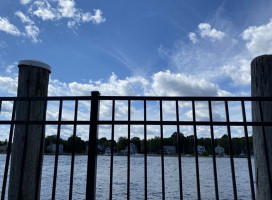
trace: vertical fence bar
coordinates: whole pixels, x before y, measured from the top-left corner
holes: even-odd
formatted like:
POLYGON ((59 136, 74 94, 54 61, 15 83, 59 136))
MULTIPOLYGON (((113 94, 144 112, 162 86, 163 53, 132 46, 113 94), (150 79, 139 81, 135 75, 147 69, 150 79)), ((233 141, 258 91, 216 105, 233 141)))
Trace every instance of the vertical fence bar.
POLYGON ((130 111, 131 102, 132 101, 128 100, 128 153, 127 157, 128 155, 127 159, 128 157, 127 164, 127 200, 131 199, 130 198, 130 152, 131 154, 130 149, 131 151, 130 146, 130 138, 131 140, 130 136, 131 138, 130 131, 130 115, 131 109, 130 111))
POLYGON ((197 150, 198 143, 197 136, 196 123, 195 125, 196 121, 195 106, 195 102, 193 99, 192 104, 192 108, 193 120, 194 126, 193 124, 194 134, 194 146, 195 156, 196 172, 197 189, 198 198, 199 200, 201 199, 200 186, 199 168, 198 153, 198 148, 197 150))
POLYGON ((56 148, 55 155, 54 173, 53 180, 52 198, 52 200, 56 199, 55 198, 56 186, 57 176, 58 164, 59 148, 59 142, 60 136, 61 124, 62 112, 63 100, 60 100, 59 109, 58 123, 57 134, 56 148))
MULTIPOLYGON (((182 173, 181 158, 181 154, 180 150, 181 146, 180 135, 180 128, 178 124, 177 126, 177 140, 178 144, 177 148, 178 150, 178 159, 179 175, 179 184, 180 196, 180 200, 184 199, 183 198, 183 194, 182 181, 182 173)), ((176 100, 176 121, 179 122, 179 113, 178 100, 176 100)))
MULTIPOLYGON (((36 173, 37 173, 36 177, 38 177, 38 183, 41 183, 41 179, 42 177, 38 175, 38 173, 42 174, 43 155, 44 153, 45 131, 46 114, 47 108, 47 100, 44 100, 43 117, 42 122, 42 133, 40 139, 40 149, 39 156, 38 169, 36 173)), ((36 184, 35 195, 35 199, 39 199, 40 197, 40 184, 36 184)))
POLYGON ((88 157, 87 174, 86 195, 86 200, 95 200, 96 196, 96 182, 97 162, 97 151, 98 131, 99 110, 100 101, 99 100, 100 93, 98 91, 94 91, 90 94, 92 95, 91 106, 90 120, 89 135, 89 142, 88 157))
POLYGON ((160 100, 160 125, 161 141, 161 165, 162 181, 162 199, 165 200, 165 184, 164 169, 164 149, 163 134, 163 120, 162 105, 162 100, 160 100))
POLYGON ((144 100, 144 169, 145 185, 145 199, 147 199, 147 133, 146 118, 146 100, 144 100))
POLYGON ((74 120, 73 134, 72 143, 72 154, 71 163, 70 178, 69 195, 69 200, 72 200, 73 190, 73 184, 74 172, 74 168, 75 152, 75 142, 76 138, 77 126, 76 122, 77 122, 78 106, 78 100, 76 100, 75 103, 74 120))
MULTIPOLYGON (((248 130, 246 125, 244 125, 244 130, 246 142, 247 150, 247 156, 248 164, 249 174, 251 190, 252 200, 255 200, 255 194, 253 178, 253 174, 252 170, 251 159, 250 154, 251 156, 250 149, 250 148, 248 136, 248 130)), ((244 101, 241 101, 242 110, 243 122, 246 123, 247 119, 246 121, 246 117, 245 106, 244 101)))
MULTIPOLYGON (((239 199, 237 197, 237 195, 236 181, 235 174, 234 162, 233 155, 232 146, 230 125, 227 125, 228 138, 229 144, 229 150, 230 158, 231 168, 232 176, 233 190, 234 198, 235 200, 239 199)), ((228 123, 230 122, 229 117, 228 101, 225 101, 226 120, 227 124, 228 123)))
POLYGON ((112 196, 113 184, 113 150, 114 134, 114 128, 115 112, 115 100, 113 100, 112 103, 112 130, 111 134, 112 132, 111 137, 111 153, 110 168, 110 184, 109 199, 112 200, 112 196))
MULTIPOLYGON (((214 136, 214 132, 213 125, 210 125, 211 139, 212 150, 213 160, 213 164, 214 178, 215 190, 215 194, 216 200, 219 200, 218 184, 217 175, 216 158, 215 153, 214 136)), ((211 101, 208 101, 209 110, 209 114, 210 122, 213 122, 213 118, 212 111, 211 101)))
MULTIPOLYGON (((269 157, 267 141, 267 139, 264 125, 262 123, 262 134, 264 146, 264 150, 266 163, 268 179, 268 183, 270 188, 270 191, 268 191, 272 197, 272 181, 270 168, 269 157)), ((264 121, 262 106, 261 101, 259 101, 259 105, 260 115, 261 123, 265 122, 264 121)))
MULTIPOLYGON (((10 125, 10 129, 8 145, 6 157, 5 167, 3 180, 2 189, 1 200, 4 200, 5 198, 6 186, 8 173, 9 167, 10 156, 11 152, 12 142, 14 126, 14 124, 13 123, 10 125)), ((11 121, 12 122, 14 122, 15 118, 16 107, 17 101, 14 101, 13 105, 11 121)))

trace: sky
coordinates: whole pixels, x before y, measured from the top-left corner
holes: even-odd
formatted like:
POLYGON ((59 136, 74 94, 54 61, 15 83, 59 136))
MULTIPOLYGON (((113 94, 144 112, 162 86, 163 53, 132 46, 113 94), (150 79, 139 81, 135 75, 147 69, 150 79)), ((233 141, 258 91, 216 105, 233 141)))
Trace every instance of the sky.
POLYGON ((90 95, 91 91, 96 90, 100 91, 101 95, 190 96, 250 96, 250 63, 256 56, 272 53, 272 1, 264 0, 255 1, 251 0, 202 0, 186 1, 173 0, 169 1, 161 0, 118 0, 109 2, 105 0, 94 1, 62 0, 0 0, 0 96, 16 96, 17 85, 18 65, 18 60, 36 58, 50 65, 52 69, 50 76, 49 96, 73 96, 90 95))

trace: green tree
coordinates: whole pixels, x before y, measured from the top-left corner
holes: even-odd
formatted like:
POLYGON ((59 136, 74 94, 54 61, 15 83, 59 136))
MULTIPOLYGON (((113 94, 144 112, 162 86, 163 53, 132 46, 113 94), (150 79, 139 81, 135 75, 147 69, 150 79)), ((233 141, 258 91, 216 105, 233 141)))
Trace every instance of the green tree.
POLYGON ((99 139, 98 140, 98 144, 104 147, 105 148, 110 148, 111 146, 111 140, 107 140, 107 138, 103 137, 99 139))
POLYGON ((139 153, 143 152, 141 150, 141 141, 139 137, 133 137, 133 139, 132 137, 130 142, 134 144, 137 148, 138 153, 139 153))
MULTIPOLYGON (((75 139, 75 143, 74 147, 75 153, 85 153, 86 147, 86 142, 81 139, 81 137, 76 136, 75 139)), ((73 136, 70 136, 67 141, 67 145, 66 148, 67 152, 72 152, 73 142, 73 136)))
MULTIPOLYGON (((44 141, 45 149, 44 151, 47 153, 49 153, 51 152, 47 150, 47 148, 51 143, 53 144, 57 144, 57 135, 51 135, 44 138, 46 139, 44 141)), ((61 138, 59 138, 59 144, 60 144, 64 145, 65 143, 65 141, 61 138)))
POLYGON ((117 147, 119 153, 121 150, 125 150, 128 145, 128 139, 125 137, 120 137, 118 138, 117 147))

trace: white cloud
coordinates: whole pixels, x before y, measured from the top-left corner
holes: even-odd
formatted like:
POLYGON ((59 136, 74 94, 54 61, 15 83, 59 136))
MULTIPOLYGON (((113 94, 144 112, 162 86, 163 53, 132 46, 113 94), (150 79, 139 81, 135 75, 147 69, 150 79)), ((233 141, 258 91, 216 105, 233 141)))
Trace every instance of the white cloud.
POLYGON ((39 29, 31 19, 22 12, 20 11, 18 11, 14 14, 19 17, 20 17, 20 18, 22 22, 22 23, 26 23, 27 25, 25 27, 25 33, 22 34, 28 37, 31 38, 33 43, 37 43, 39 40, 37 38, 39 34, 39 29))
POLYGON ((213 40, 221 40, 225 35, 225 33, 217 30, 215 29, 211 29, 211 25, 207 23, 201 23, 198 25, 199 31, 200 29, 200 34, 202 38, 206 38, 207 37, 213 40))
POLYGON ((20 0, 21 4, 25 4, 23 5, 30 3, 32 1, 30 0, 20 0))
POLYGON ((3 92, 8 94, 15 95, 17 94, 17 78, 6 77, 4 76, 0 76, 0 90, 3 94, 3 92))
POLYGON ((15 15, 19 17, 20 17, 21 21, 24 23, 34 24, 34 22, 22 12, 21 11, 17 11, 16 13, 15 11, 15 15))
POLYGON ((91 14, 93 13, 87 12, 83 12, 82 9, 77 8, 74 0, 56 0, 52 2, 53 7, 49 2, 45 0, 45 1, 38 0, 34 2, 34 4, 30 7, 29 12, 34 15, 35 15, 45 21, 48 20, 59 20, 65 18, 69 19, 67 24, 69 28, 76 28, 82 24, 80 23, 84 23, 91 22, 95 24, 99 24, 104 22, 107 20, 102 16, 103 12, 99 9, 94 9, 94 15, 91 14))
POLYGON ((231 78, 236 85, 249 85, 251 82, 250 65, 250 61, 245 59, 241 59, 237 61, 238 65, 236 64, 230 65, 226 65, 222 67, 222 72, 224 73, 231 78))
POLYGON ((45 21, 48 20, 50 20, 59 19, 60 17, 56 10, 53 8, 51 6, 48 1, 35 1, 33 5, 30 7, 29 12, 35 15, 45 21))
POLYGON ((165 72, 157 72, 157 73, 153 75, 151 88, 150 89, 150 94, 152 95, 165 96, 223 96, 230 95, 230 93, 226 91, 222 90, 216 85, 212 83, 209 82, 203 78, 204 79, 199 79, 198 77, 179 73, 172 73, 168 70, 165 72))
POLYGON ((192 32, 190 32, 188 36, 189 36, 189 38, 192 42, 193 43, 197 43, 198 41, 196 34, 192 32))
POLYGON ((33 43, 37 43, 38 41, 37 37, 39 34, 39 28, 37 26, 33 25, 30 24, 30 25, 25 26, 26 33, 27 37, 30 37, 31 38, 33 43))
POLYGON ((14 65, 18 63, 13 63, 15 64, 12 64, 6 67, 6 72, 10 74, 13 73, 14 70, 16 66, 14 65))
POLYGON ((100 91, 102 95, 117 95, 121 96, 126 95, 137 95, 145 91, 145 88, 148 83, 149 82, 145 79, 141 77, 129 77, 123 80, 117 79, 117 76, 114 74, 112 74, 108 81, 103 83, 104 82, 98 81, 100 82, 91 82, 87 84, 85 84, 74 82, 70 83, 69 85, 72 95, 90 95, 90 92, 96 90, 100 91))
POLYGON ((75 16, 77 9, 75 8, 75 4, 74 0, 58 0, 59 7, 58 10, 61 14, 63 18, 64 17, 71 18, 75 16))
POLYGON ((264 25, 258 26, 251 26, 244 30, 242 34, 242 38, 246 41, 247 41, 246 46, 251 55, 255 57, 263 54, 271 54, 272 52, 272 20, 271 18, 270 22, 264 25))
POLYGON ((92 21, 95 24, 99 24, 104 22, 107 20, 103 17, 102 16, 103 12, 99 9, 94 9, 95 15, 90 15, 92 14, 88 12, 83 14, 82 17, 82 21, 84 22, 88 22, 92 21))
POLYGON ((19 31, 15 25, 11 24, 7 18, 2 18, 0 15, 0 31, 3 31, 12 35, 17 36, 21 35, 20 31, 19 31))

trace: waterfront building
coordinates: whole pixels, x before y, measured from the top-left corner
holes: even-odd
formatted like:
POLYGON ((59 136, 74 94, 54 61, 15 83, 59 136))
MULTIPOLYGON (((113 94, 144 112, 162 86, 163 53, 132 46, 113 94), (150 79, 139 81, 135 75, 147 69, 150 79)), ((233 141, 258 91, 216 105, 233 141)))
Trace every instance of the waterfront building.
POLYGON ((198 145, 197 148, 198 154, 200 155, 204 153, 205 152, 206 152, 205 146, 202 145, 198 145))
MULTIPOLYGON (((49 147, 48 145, 46 149, 51 152, 54 153, 56 152, 56 144, 50 143, 49 147)), ((59 144, 59 154, 62 154, 63 152, 63 144, 59 144)))
MULTIPOLYGON (((135 145, 132 143, 130 143, 130 154, 137 154, 137 149, 136 145, 135 145)), ((127 155, 128 153, 128 147, 127 145, 126 149, 121 151, 120 153, 123 155, 127 155)))
POLYGON ((224 148, 220 146, 219 147, 219 143, 217 147, 215 147, 215 153, 220 155, 224 155, 224 148))

